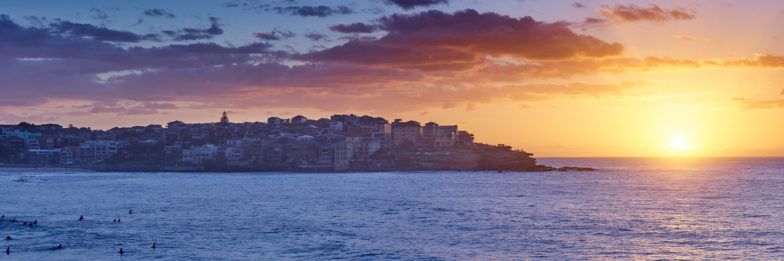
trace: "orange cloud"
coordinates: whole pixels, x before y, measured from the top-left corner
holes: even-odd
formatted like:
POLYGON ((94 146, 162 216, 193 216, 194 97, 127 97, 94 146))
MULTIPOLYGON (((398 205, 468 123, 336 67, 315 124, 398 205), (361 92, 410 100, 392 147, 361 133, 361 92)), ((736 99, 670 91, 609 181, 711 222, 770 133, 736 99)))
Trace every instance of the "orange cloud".
POLYGON ((688 20, 693 19, 696 17, 692 12, 681 9, 663 9, 654 4, 650 4, 647 8, 638 6, 633 4, 628 5, 616 5, 613 7, 603 6, 605 7, 596 11, 597 13, 607 18, 609 22, 616 24, 639 21, 648 21, 659 22, 659 23, 672 20, 688 20))
POLYGON ((738 103, 743 110, 771 109, 784 109, 784 99, 766 100, 761 100, 742 98, 735 98, 734 101, 738 103))
POLYGON ((303 60, 315 62, 341 62, 383 67, 430 70, 443 70, 468 69, 484 63, 484 58, 488 56, 495 57, 508 56, 533 60, 561 60, 585 57, 606 57, 622 55, 623 46, 617 43, 608 43, 592 36, 577 34, 570 30, 568 23, 548 23, 537 21, 530 17, 515 18, 494 13, 480 13, 471 9, 450 13, 435 10, 409 15, 393 15, 381 18, 378 27, 389 33, 379 39, 354 39, 345 44, 299 56, 303 60))
MULTIPOLYGON (((358 110, 376 113, 396 113, 418 111, 436 108, 463 106, 469 108, 475 104, 499 101, 536 101, 549 100, 573 97, 592 97, 596 98, 618 96, 623 96, 625 91, 643 86, 647 82, 638 81, 613 84, 593 84, 578 82, 563 84, 525 84, 493 86, 480 85, 462 86, 455 85, 449 86, 420 86, 416 88, 405 86, 391 85, 381 86, 363 93, 344 93, 329 89, 297 88, 275 89, 249 89, 241 93, 235 93, 225 97, 213 97, 212 100, 221 99, 231 100, 233 105, 242 108, 309 108, 330 111, 345 111, 358 110)), ((226 104, 216 104, 222 107, 226 104)))
POLYGON ((721 61, 705 61, 705 63, 709 63, 714 65, 719 64, 723 66, 732 67, 745 67, 768 68, 784 68, 784 56, 779 56, 767 54, 756 54, 754 59, 729 59, 721 61))
POLYGON ((673 35, 673 38, 683 40, 691 41, 695 40, 698 40, 698 38, 690 36, 684 35, 673 35))

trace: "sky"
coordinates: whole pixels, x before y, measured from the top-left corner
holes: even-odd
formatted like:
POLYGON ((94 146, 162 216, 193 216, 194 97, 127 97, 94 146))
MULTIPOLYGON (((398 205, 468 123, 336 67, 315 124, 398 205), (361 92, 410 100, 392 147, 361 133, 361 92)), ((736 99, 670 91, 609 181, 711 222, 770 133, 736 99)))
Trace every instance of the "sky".
POLYGON ((784 19, 784 1, 688 1, 414 0, 255 1, 241 0, 215 1, 37 1, 0 1, 0 123, 51 123, 106 129, 118 126, 161 124, 176 120, 187 122, 215 122, 225 110, 233 122, 265 121, 269 116, 322 118, 335 114, 355 114, 456 125, 475 134, 477 142, 508 145, 542 156, 622 157, 647 156, 784 156, 784 19))

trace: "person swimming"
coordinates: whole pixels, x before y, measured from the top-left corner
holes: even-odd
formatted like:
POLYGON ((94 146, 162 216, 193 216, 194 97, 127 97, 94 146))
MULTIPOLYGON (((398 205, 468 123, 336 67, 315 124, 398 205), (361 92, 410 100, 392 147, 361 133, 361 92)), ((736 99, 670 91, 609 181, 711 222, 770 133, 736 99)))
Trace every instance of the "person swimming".
POLYGON ((156 243, 155 240, 153 244, 152 245, 153 250, 154 249, 158 247, 156 247, 156 243))
POLYGON ((10 235, 7 235, 6 240, 12 240, 12 236, 11 238, 10 235))
POLYGON ((62 244, 58 244, 57 249, 62 249, 63 248, 62 244))
POLYGON ((120 248, 119 254, 120 253, 122 256, 124 253, 123 248, 120 248))
POLYGON ((33 223, 31 222, 27 225, 31 227, 33 226, 33 223))
POLYGON ((83 221, 84 219, 83 215, 80 215, 79 220, 79 221, 83 221))
POLYGON ((33 224, 37 225, 38 221, 37 223, 37 219, 33 221, 33 224))
POLYGON ((119 218, 118 217, 117 222, 121 222, 121 219, 119 218))
POLYGON ((131 208, 129 211, 129 214, 133 214, 133 212, 131 208))
POLYGON ((10 221, 12 222, 16 222, 16 219, 14 218, 10 221))
POLYGON ((27 221, 25 221, 24 220, 23 225, 27 225, 27 221))
POLYGON ((10 247, 7 247, 6 251, 5 251, 7 255, 10 254, 10 247))

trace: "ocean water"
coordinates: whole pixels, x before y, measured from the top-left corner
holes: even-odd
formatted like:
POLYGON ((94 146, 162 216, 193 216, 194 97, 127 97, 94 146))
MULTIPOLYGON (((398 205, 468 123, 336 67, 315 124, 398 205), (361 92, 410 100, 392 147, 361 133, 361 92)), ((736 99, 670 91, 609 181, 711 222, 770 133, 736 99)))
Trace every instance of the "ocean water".
POLYGON ((363 260, 518 260, 541 259, 711 259, 784 260, 784 158, 665 159, 623 158, 552 158, 539 160, 545 164, 598 167, 596 172, 499 173, 491 172, 341 173, 103 173, 78 172, 28 173, 0 171, 0 214, 0 251, 10 247, 10 254, 0 253, 0 260, 317 260, 340 259, 363 260), (22 226, 22 221, 39 221, 34 227, 22 226), (14 240, 1 240, 9 234, 14 240), (64 249, 51 249, 61 243, 64 249), (29 182, 16 182, 22 177, 29 182))

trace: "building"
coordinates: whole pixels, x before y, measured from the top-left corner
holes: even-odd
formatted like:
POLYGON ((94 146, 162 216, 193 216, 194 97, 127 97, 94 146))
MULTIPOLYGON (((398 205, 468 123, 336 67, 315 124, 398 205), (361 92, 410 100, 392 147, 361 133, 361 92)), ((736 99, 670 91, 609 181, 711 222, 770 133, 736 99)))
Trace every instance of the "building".
POLYGON ((422 133, 422 128, 419 122, 414 121, 402 122, 399 118, 391 125, 392 136, 393 142, 395 146, 399 146, 405 143, 410 143, 415 146, 419 140, 422 133))
POLYGON ((300 115, 294 116, 296 117, 291 118, 291 123, 294 124, 303 124, 307 122, 308 118, 304 116, 300 115))
POLYGON ((59 159, 59 164, 68 165, 72 165, 76 164, 76 158, 78 150, 78 147, 70 146, 68 147, 60 148, 59 151, 60 158, 59 159))
POLYGON ((381 148, 381 140, 372 138, 362 138, 359 143, 359 144, 354 147, 353 154, 353 159, 358 160, 367 160, 377 151, 381 148))
POLYGON ((111 156, 117 153, 119 145, 119 143, 115 141, 94 140, 90 140, 79 144, 78 150, 79 160, 81 164, 93 164, 102 163, 111 156))
POLYGON ((442 126, 437 126, 433 146, 437 148, 451 147, 454 146, 457 141, 458 137, 458 125, 440 125, 442 126))
POLYGON ((274 126, 278 126, 284 124, 289 123, 289 119, 284 119, 277 117, 269 117, 267 121, 267 123, 274 126))
POLYGON ((202 146, 195 146, 189 149, 182 150, 182 162, 189 162, 193 164, 200 164, 204 162, 202 161, 209 160, 215 160, 218 153, 218 148, 211 144, 207 144, 202 146))
POLYGON ((58 164, 60 155, 58 150, 46 150, 37 149, 33 150, 28 150, 27 152, 26 161, 31 164, 40 165, 58 164))

